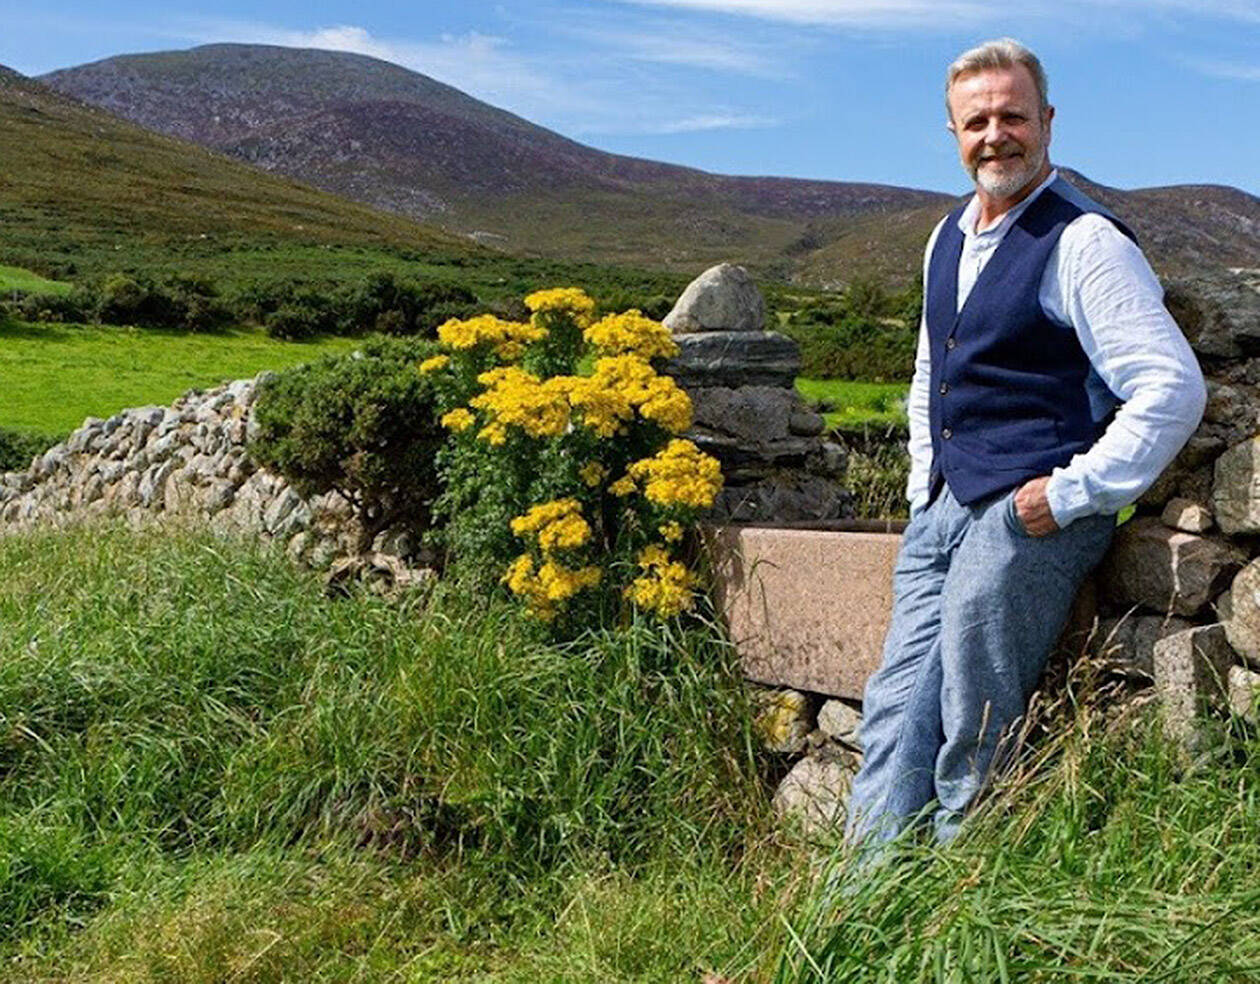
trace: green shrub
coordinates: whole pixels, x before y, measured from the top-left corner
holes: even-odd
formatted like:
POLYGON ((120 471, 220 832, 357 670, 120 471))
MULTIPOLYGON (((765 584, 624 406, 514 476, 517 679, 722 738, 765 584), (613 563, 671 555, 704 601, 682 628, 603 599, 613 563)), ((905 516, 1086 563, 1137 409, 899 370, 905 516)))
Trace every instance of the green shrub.
POLYGON ((424 529, 438 488, 434 457, 445 436, 437 422, 431 383, 416 371, 417 362, 432 349, 428 343, 416 340, 372 339, 359 351, 284 370, 261 385, 255 412, 258 432, 249 445, 252 458, 289 479, 300 494, 307 496, 336 491, 353 506, 360 528, 360 548, 366 550, 380 531, 393 527, 424 529))
POLYGON ((316 307, 295 303, 284 305, 266 315, 264 323, 268 337, 290 341, 306 340, 326 332, 332 325, 332 320, 328 313, 316 307))
POLYGON ((0 472, 26 470, 30 465, 33 458, 59 442, 62 438, 52 435, 27 433, 0 428, 0 472))
POLYGON ((219 299, 216 286, 206 277, 184 274, 172 275, 160 281, 118 273, 106 277, 95 289, 95 319, 103 323, 194 331, 207 331, 222 327, 234 318, 232 311, 219 299))
POLYGON ((861 280, 855 282, 841 296, 807 304, 792 311, 783 329, 801 345, 802 376, 816 378, 885 381, 909 380, 912 375, 918 336, 921 289, 915 286, 896 294, 890 294, 877 282, 861 280))
POLYGON ((57 293, 35 292, 20 295, 17 299, 4 304, 5 311, 12 316, 28 322, 56 322, 83 323, 95 320, 96 300, 91 291, 83 286, 76 286, 68 293, 57 293))

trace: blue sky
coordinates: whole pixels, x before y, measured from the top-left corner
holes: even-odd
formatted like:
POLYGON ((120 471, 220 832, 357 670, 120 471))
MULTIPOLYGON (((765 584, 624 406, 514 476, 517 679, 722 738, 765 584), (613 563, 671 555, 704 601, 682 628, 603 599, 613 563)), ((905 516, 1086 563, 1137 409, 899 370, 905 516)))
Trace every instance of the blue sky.
POLYGON ((1051 157, 1105 184, 1126 188, 1178 183, 1223 183, 1260 195, 1260 0, 687 0, 503 0, 412 0, 405 2, 226 0, 209 9, 169 0, 117 0, 110 4, 53 0, 9 10, 0 40, 0 62, 30 75, 122 53, 180 48, 222 40, 355 50, 400 63, 576 139, 600 148, 723 172, 880 182, 960 193, 967 187, 943 120, 943 69, 958 52, 985 38, 1012 35, 1037 50, 1049 72, 1056 118, 1051 157))

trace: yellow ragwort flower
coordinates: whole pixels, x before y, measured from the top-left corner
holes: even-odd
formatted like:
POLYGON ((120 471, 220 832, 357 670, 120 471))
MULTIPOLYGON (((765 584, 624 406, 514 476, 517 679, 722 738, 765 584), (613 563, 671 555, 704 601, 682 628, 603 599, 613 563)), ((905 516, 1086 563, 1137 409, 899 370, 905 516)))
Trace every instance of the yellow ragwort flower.
POLYGON ((637 487, 633 479, 627 475, 611 483, 608 488, 609 493, 618 497, 622 497, 631 494, 636 491, 637 487))
POLYGON ((579 470, 579 476, 586 486, 594 488, 599 485, 602 480, 607 476, 607 468, 598 462, 592 461, 584 465, 579 470))
POLYGON ((666 618, 672 617, 691 607, 694 600, 694 577, 681 562, 671 560, 667 551, 659 545, 653 544, 644 548, 639 554, 638 563, 645 573, 633 581, 624 590, 623 594, 637 606, 666 618))
POLYGON ((469 428, 475 421, 475 417, 468 409, 460 407, 450 411, 440 418, 440 425, 457 433, 469 428))
POLYGON ((624 313, 607 315, 586 329, 583 337, 603 353, 611 355, 628 354, 647 360, 659 357, 673 357, 680 350, 664 325, 645 316, 638 309, 632 309, 624 313))
POLYGON ((651 502, 664 507, 677 506, 705 509, 711 507, 722 484, 721 468, 717 460, 699 450, 690 440, 674 439, 655 456, 632 463, 627 473, 632 479, 644 482, 644 493, 651 502))
POLYGON ((678 542, 684 537, 684 530, 681 524, 676 521, 670 521, 658 527, 658 531, 663 538, 668 542, 678 542))
POLYGON ((533 313, 555 312, 569 315, 581 327, 588 325, 593 317, 595 303, 582 289, 572 287, 547 289, 533 292, 525 298, 525 304, 533 313))
POLYGON ((544 552, 560 549, 569 549, 584 545, 590 540, 592 532, 586 520, 582 517, 580 503, 572 497, 545 503, 532 507, 527 513, 511 520, 511 530, 521 538, 533 533, 540 547, 544 552))
POLYGON ((511 366, 493 369, 479 375, 477 381, 488 388, 469 402, 472 407, 487 411, 499 427, 517 426, 532 438, 551 437, 564 433, 569 426, 570 408, 563 376, 542 382, 537 376, 515 367, 511 366))
POLYGON ((444 368, 449 364, 450 360, 449 356, 444 354, 438 354, 422 361, 419 366, 419 373, 426 374, 438 371, 444 368))
MULTIPOLYGON (((507 321, 486 313, 469 319, 450 319, 437 328, 440 342, 454 349, 469 349, 482 345, 498 348, 513 344, 522 346, 545 337, 546 328, 530 323, 507 321)), ((514 347, 507 351, 517 351, 514 347)))

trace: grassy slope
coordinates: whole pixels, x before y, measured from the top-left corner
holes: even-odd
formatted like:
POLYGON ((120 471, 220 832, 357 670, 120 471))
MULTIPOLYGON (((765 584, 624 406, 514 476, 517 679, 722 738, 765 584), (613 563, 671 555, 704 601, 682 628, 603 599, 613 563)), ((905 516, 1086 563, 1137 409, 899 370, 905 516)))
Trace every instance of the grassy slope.
POLYGON ((11 292, 53 294, 68 294, 74 286, 66 282, 47 279, 19 267, 0 265, 0 292, 11 292))
POLYGON ((218 539, 91 530, 0 537, 0 637, 9 655, 0 665, 0 945, 7 981, 420 980, 600 982, 699 981, 708 970, 755 982, 1246 981, 1260 969, 1260 739, 1241 728, 1213 730, 1209 754, 1190 772, 1142 709, 1115 720, 1089 702, 1098 692, 1083 665, 1054 709, 1039 714, 1041 738, 951 851, 911 846, 891 865, 850 879, 846 854, 766 835, 767 800, 729 652, 698 635, 679 637, 627 626, 561 651, 545 644, 500 605, 449 591, 392 605, 368 595, 332 602, 274 552, 218 539))
POLYGON ((276 369, 333 352, 346 351, 356 344, 354 339, 335 338, 300 344, 271 340, 259 329, 240 329, 204 334, 169 333, 108 326, 73 326, 0 322, 0 376, 5 382, 4 402, 0 407, 0 428, 61 435, 80 425, 87 415, 105 417, 130 406, 168 403, 191 387, 204 388, 226 380, 252 376, 264 369, 276 369))
POLYGON ((45 262, 56 260, 92 267, 106 263, 111 252, 159 263, 170 249, 195 248, 206 241, 303 242, 313 244, 348 243, 463 257, 481 253, 467 241, 261 172, 176 140, 165 138, 54 94, 41 85, 9 73, 0 73, 0 153, 7 164, 0 185, 1 248, 6 255, 45 262))

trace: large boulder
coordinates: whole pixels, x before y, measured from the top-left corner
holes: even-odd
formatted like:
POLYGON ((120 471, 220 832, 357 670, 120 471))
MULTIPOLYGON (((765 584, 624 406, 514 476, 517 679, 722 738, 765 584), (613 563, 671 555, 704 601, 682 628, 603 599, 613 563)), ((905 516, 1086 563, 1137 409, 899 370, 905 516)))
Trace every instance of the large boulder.
POLYGON ((756 332, 764 329, 766 316, 764 300, 759 289, 743 267, 724 263, 707 270, 690 283, 663 322, 674 334, 715 331, 732 332, 756 332))
POLYGON ((1154 674, 1154 648, 1157 642, 1171 635, 1193 628, 1193 624, 1183 618, 1133 614, 1122 618, 1100 619, 1094 641, 1094 653, 1105 660, 1110 667, 1128 672, 1136 671, 1147 676, 1154 674))
POLYGON ((741 442, 754 445, 763 445, 788 438, 791 432, 792 414, 802 409, 799 399, 792 390, 780 387, 746 386, 738 388, 716 386, 697 389, 692 395, 693 409, 693 424, 717 434, 725 434, 741 442))
POLYGON ((680 349, 680 353, 666 364, 665 371, 689 390, 709 386, 737 387, 750 386, 792 387, 801 367, 800 346, 792 339, 774 332, 732 331, 706 331, 701 333, 675 334, 674 339, 680 349))
POLYGON ((1217 522, 1226 534, 1260 533, 1260 435, 1232 447, 1218 458, 1215 465, 1212 498, 1217 522))
POLYGON ((1260 354, 1260 276, 1254 271, 1220 271, 1169 281, 1166 285, 1166 301, 1195 351, 1206 356, 1229 359, 1241 358, 1260 354))
POLYGON ((1235 547, 1219 540, 1170 529, 1157 518, 1143 518, 1126 523, 1118 532, 1102 568, 1100 579, 1110 601, 1125 608, 1137 604, 1156 612, 1188 616, 1196 614, 1224 589, 1245 561, 1245 555, 1235 547))

